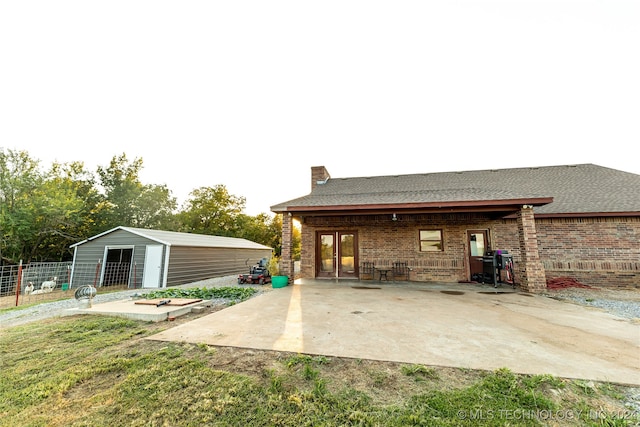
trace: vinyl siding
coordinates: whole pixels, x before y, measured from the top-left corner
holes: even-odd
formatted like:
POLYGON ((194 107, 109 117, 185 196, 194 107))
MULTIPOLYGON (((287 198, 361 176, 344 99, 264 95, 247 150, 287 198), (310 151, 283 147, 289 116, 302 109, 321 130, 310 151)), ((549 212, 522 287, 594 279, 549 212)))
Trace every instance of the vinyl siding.
MULTIPOLYGON (((147 245, 159 245, 155 241, 121 230, 117 230, 93 240, 89 240, 76 247, 73 271, 72 276, 72 286, 75 287, 94 283, 98 264, 104 263, 105 248, 117 246, 120 247, 128 246, 133 246, 132 269, 130 287, 140 287, 142 282, 144 264, 147 245)), ((101 270, 99 273, 97 286, 101 284, 101 270)), ((166 250, 166 246, 163 251, 163 257, 166 250)))
POLYGON ((210 278, 245 273, 249 271, 250 267, 263 257, 270 257, 271 253, 270 249, 240 249, 218 248, 180 247, 171 247, 167 286, 173 286, 180 285, 210 278))

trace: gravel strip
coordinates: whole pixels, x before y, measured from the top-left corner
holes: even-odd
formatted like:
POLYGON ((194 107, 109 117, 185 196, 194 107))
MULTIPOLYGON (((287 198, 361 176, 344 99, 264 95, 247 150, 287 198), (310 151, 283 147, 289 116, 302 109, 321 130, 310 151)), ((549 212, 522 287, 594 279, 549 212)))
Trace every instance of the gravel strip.
POLYGON ((555 290, 547 290, 543 295, 557 300, 569 302, 585 306, 597 308, 616 316, 633 320, 640 320, 640 290, 636 289, 571 288, 555 290))
POLYGON ((640 303, 629 301, 621 301, 606 299, 595 299, 578 296, 562 298, 583 305, 599 308, 611 314, 621 317, 631 319, 640 318, 640 303))

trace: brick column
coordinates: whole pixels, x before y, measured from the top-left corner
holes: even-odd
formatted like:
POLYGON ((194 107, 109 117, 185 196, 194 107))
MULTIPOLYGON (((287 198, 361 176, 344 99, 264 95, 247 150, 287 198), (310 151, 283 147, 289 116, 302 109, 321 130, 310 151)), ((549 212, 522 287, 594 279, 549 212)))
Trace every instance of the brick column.
POLYGON ((288 275, 291 281, 294 279, 294 270, 292 254, 293 228, 293 217, 288 213, 284 213, 282 220, 282 249, 280 267, 280 275, 288 275))
POLYGON ((538 246, 533 208, 531 205, 524 205, 518 213, 517 220, 521 258, 519 265, 519 279, 522 289, 529 292, 540 292, 546 289, 546 280, 545 271, 539 257, 538 246))

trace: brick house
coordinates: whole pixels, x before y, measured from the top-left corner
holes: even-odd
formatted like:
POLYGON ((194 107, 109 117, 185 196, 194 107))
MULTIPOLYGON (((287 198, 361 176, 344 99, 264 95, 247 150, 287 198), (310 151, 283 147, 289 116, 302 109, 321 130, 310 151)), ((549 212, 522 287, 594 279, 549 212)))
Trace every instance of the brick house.
POLYGON ((300 272, 302 278, 358 279, 363 261, 385 266, 397 261, 407 262, 410 269, 409 280, 423 282, 469 282, 482 268, 482 256, 492 250, 507 251, 513 258, 515 282, 523 290, 535 292, 546 288, 547 279, 569 277, 589 285, 609 287, 640 287, 640 175, 589 164, 559 166, 332 179, 324 166, 311 167, 311 191, 308 195, 272 206, 272 212, 283 215, 282 271, 290 276, 293 269, 291 254, 293 220, 300 223, 302 240, 300 272))

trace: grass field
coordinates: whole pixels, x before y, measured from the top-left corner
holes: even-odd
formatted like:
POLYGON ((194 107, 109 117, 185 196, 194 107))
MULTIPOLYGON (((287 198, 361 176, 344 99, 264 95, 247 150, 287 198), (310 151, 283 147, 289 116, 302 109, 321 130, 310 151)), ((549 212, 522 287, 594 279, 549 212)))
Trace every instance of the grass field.
POLYGON ((0 330, 0 426, 373 426, 458 426, 555 425, 566 426, 637 425, 640 417, 624 404, 630 389, 621 385, 555 378, 547 375, 531 376, 517 375, 505 369, 493 372, 307 355, 149 340, 150 336, 177 323, 192 320, 197 315, 187 315, 175 322, 149 323, 118 318, 86 315, 61 318, 0 330))

